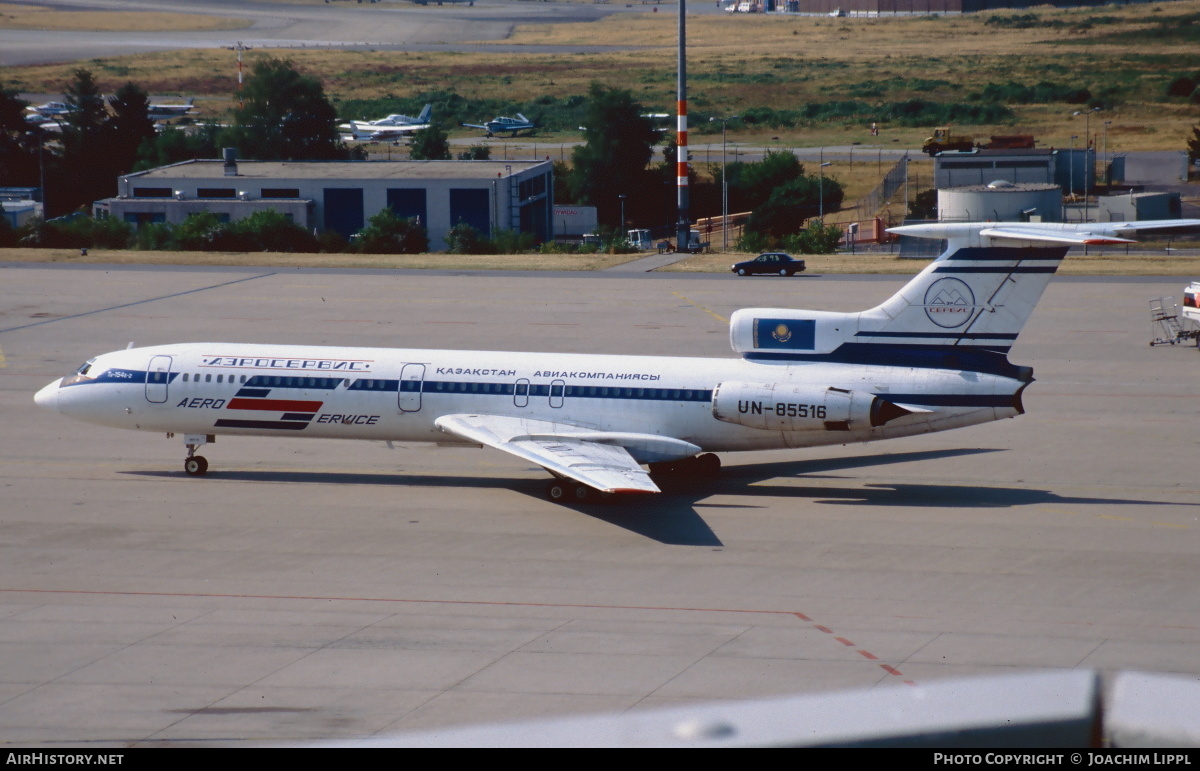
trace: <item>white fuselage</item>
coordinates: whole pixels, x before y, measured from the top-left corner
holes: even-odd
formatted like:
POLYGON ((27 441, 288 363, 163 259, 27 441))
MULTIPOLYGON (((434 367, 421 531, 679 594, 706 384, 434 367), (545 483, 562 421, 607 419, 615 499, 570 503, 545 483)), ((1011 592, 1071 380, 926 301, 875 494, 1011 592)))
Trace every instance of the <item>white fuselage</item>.
MULTIPOLYGON (((480 414, 528 418, 603 431, 658 435, 683 440, 711 452, 813 446, 890 438, 975 424, 1019 414, 1024 379, 955 369, 830 362, 758 362, 742 359, 265 345, 258 344, 186 343, 118 351, 97 357, 85 373, 54 382, 38 393, 37 402, 76 419, 113 427, 183 434, 281 436, 436 442, 461 441, 435 427, 437 417, 454 414, 480 414), (795 407, 776 402, 787 389, 843 389, 905 405, 911 411, 878 427, 853 423, 832 428, 822 420, 790 420, 787 430, 773 430, 716 419, 712 394, 722 383, 761 384, 766 397, 755 409, 795 411, 795 407)), ((747 412, 754 405, 738 402, 747 412)))

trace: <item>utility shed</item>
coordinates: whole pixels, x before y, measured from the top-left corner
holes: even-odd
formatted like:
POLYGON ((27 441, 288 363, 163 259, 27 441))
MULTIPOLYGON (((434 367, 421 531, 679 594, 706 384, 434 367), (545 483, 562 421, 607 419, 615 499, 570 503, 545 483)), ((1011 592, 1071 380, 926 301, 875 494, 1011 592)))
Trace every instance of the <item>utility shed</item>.
POLYGON ((1132 193, 1121 195, 1097 197, 1097 219, 1112 222, 1182 218, 1182 204, 1181 195, 1176 192, 1154 192, 1132 193))
POLYGON ((246 161, 229 158, 223 160, 193 160, 119 177, 117 197, 95 202, 96 215, 117 217, 136 226, 154 222, 180 223, 193 211, 210 211, 231 222, 265 208, 276 209, 307 229, 319 232, 332 229, 348 239, 361 230, 369 218, 389 206, 399 217, 416 218, 426 227, 432 251, 446 249, 445 234, 458 222, 467 222, 488 238, 503 230, 533 234, 539 242, 552 238, 553 166, 549 161, 246 161))
POLYGON ((1054 149, 1030 149, 979 149, 962 152, 942 152, 935 156, 935 186, 939 189, 961 187, 971 185, 986 185, 999 179, 1016 184, 1039 184, 1055 182, 1057 159, 1054 149))

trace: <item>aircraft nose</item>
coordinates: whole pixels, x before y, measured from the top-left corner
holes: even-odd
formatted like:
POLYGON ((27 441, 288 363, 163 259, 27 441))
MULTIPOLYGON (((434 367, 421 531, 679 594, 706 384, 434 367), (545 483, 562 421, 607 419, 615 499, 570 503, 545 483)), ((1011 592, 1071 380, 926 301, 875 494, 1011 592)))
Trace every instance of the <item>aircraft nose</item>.
POLYGON ((39 390, 35 395, 34 400, 37 405, 46 408, 54 410, 58 410, 58 403, 60 386, 62 379, 60 378, 39 390))

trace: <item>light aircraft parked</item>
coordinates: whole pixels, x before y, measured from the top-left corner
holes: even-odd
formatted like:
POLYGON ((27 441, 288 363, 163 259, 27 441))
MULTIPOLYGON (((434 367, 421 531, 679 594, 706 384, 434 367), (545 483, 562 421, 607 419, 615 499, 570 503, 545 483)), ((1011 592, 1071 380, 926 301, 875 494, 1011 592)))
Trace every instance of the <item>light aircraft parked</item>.
POLYGON ((948 241, 947 250, 883 304, 862 312, 807 311, 781 307, 737 310, 729 324, 735 358, 707 358, 333 347, 203 342, 126 349, 98 356, 37 392, 36 404, 93 424, 183 435, 188 475, 204 475, 209 463, 195 451, 220 435, 277 436, 460 443, 493 447, 545 468, 556 478, 547 491, 552 499, 583 501, 602 493, 658 492, 663 477, 697 478, 718 472, 718 452, 806 447, 894 438, 978 424, 1022 414, 1022 394, 1033 379, 1031 368, 1010 363, 1007 354, 1071 245, 1130 243, 1129 234, 1200 228, 1200 219, 1119 223, 942 223, 896 227, 893 233, 948 241))
POLYGON ((147 116, 154 120, 168 120, 186 115, 194 109, 194 98, 189 98, 186 103, 178 104, 156 103, 150 103, 147 116))
POLYGON ((465 127, 479 128, 485 130, 490 137, 497 133, 509 132, 510 137, 514 137, 519 131, 536 129, 536 124, 519 112, 516 117, 500 116, 483 124, 461 124, 465 127))
POLYGON ((339 128, 342 132, 351 134, 354 139, 367 139, 382 140, 402 137, 430 127, 431 123, 432 104, 427 104, 418 116, 414 117, 400 114, 391 114, 383 118, 373 121, 352 121, 340 125, 339 128))
POLYGON ((53 118, 35 113, 31 113, 25 116, 25 120, 31 127, 35 127, 42 131, 49 133, 61 133, 63 126, 63 121, 61 116, 58 118, 53 118))
POLYGON ((25 107, 26 111, 38 115, 48 118, 56 118, 67 115, 71 112, 71 108, 64 102, 58 101, 52 101, 38 105, 25 107))

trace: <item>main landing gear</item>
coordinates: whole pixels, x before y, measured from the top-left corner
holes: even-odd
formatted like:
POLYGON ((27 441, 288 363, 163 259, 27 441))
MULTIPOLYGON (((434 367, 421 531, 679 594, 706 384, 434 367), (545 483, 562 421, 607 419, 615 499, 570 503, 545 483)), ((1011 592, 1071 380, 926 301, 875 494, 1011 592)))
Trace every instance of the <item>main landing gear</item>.
POLYGON ((698 456, 672 461, 668 461, 648 464, 652 479, 673 482, 702 481, 717 477, 721 467, 721 460, 716 454, 706 453, 698 456))
MULTIPOLYGON (((198 448, 208 443, 215 443, 215 435, 185 435, 184 440, 188 453, 184 463, 184 472, 191 476, 202 476, 206 474, 209 466, 207 458, 194 454, 198 448)), ((168 433, 168 437, 173 436, 168 433)))
POLYGON ((547 487, 547 496, 551 501, 563 503, 589 504, 611 499, 613 494, 600 491, 572 480, 556 479, 547 487))
MULTIPOLYGON (((685 483, 697 483, 716 478, 722 465, 718 455, 711 453, 706 453, 696 457, 648 464, 651 476, 658 485, 680 489, 685 483)), ((547 488, 547 497, 552 501, 560 503, 590 504, 610 500, 616 496, 612 493, 605 493, 583 484, 568 479, 554 479, 547 488)))

